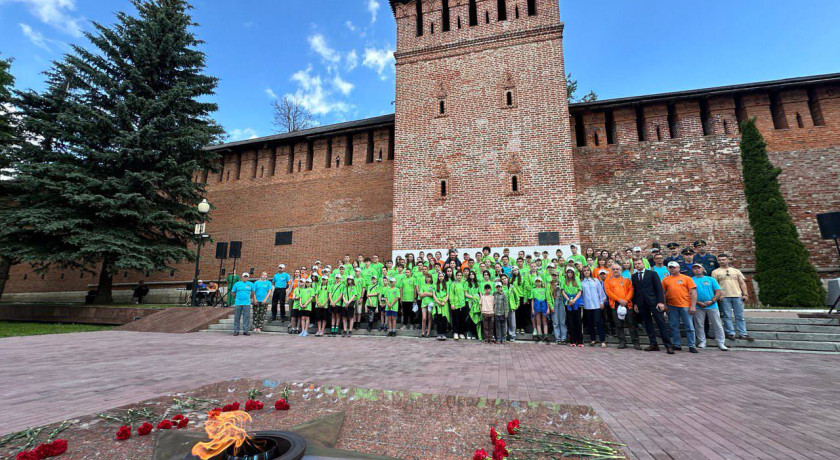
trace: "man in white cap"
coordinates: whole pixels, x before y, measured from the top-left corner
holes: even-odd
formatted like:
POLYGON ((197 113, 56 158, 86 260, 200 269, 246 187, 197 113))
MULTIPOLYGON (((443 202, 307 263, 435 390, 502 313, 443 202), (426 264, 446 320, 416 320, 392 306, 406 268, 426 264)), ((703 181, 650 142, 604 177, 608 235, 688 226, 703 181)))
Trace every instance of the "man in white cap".
MULTIPOLYGON (((641 259, 644 265, 644 269, 648 270, 651 268, 650 263, 646 257, 642 253, 642 248, 638 246, 632 248, 632 260, 641 259)), ((636 273, 638 271, 634 267, 632 273, 636 273)))
POLYGON ((278 265, 278 269, 272 278, 274 289, 272 296, 271 313, 271 320, 276 322, 278 304, 280 305, 281 317, 281 321, 285 322, 285 314, 286 310, 285 305, 288 285, 291 279, 290 275, 285 272, 285 265, 281 263, 278 265))
POLYGON ((240 328, 240 322, 242 322, 242 329, 243 335, 250 336, 250 326, 251 306, 255 301, 255 294, 254 285, 249 282, 250 275, 248 272, 244 272, 241 277, 241 280, 235 283, 230 291, 234 296, 234 318, 233 335, 238 337, 240 328))
POLYGON ((692 317, 696 311, 697 292, 696 285, 692 278, 680 273, 680 262, 672 261, 667 264, 670 274, 662 280, 665 300, 668 310, 668 315, 672 337, 673 349, 677 351, 681 350, 680 323, 681 321, 685 329, 686 339, 691 353, 698 353, 695 344, 695 331, 692 317))
POLYGON ((707 317, 710 325, 713 329, 715 334, 715 339, 720 350, 725 351, 729 349, 725 346, 725 333, 721 320, 717 303, 724 294, 718 282, 712 277, 705 275, 705 269, 703 265, 699 263, 694 263, 692 267, 693 279, 697 287, 696 311, 694 315, 694 322, 697 345, 698 348, 706 348, 706 334, 704 328, 704 323, 707 317))

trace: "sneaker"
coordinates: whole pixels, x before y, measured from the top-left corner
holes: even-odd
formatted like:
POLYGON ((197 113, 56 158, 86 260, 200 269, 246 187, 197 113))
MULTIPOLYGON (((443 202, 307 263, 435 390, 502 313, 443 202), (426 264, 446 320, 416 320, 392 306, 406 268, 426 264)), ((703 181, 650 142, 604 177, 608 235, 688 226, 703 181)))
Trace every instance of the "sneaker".
POLYGON ((249 336, 251 335, 250 332, 246 332, 248 331, 244 332, 243 333, 244 336, 249 336))
POLYGON ((583 348, 584 346, 582 343, 580 344, 578 344, 577 347, 583 348))
POLYGON ((642 351, 640 350, 642 350, 642 346, 641 348, 640 344, 636 343, 635 345, 634 343, 634 349, 642 351))
POLYGON ((681 351, 682 350, 681 346, 672 346, 673 350, 677 351, 681 351))
POLYGON ((302 337, 308 337, 309 335, 310 334, 306 331, 303 331, 301 334, 302 337))
POLYGON ((699 353, 697 349, 698 348, 693 347, 689 347, 690 354, 691 353, 699 353))
POLYGON ((347 335, 349 336, 347 337, 352 337, 352 330, 350 331, 348 331, 347 335))
POLYGON ((627 347, 628 346, 624 343, 620 343, 617 348, 620 349, 626 349, 627 347))
POLYGON ((594 346, 593 347, 595 346, 597 342, 593 340, 590 342, 590 346, 594 346))
POLYGON ((673 347, 667 346, 666 349, 667 354, 668 354, 672 355, 676 353, 675 352, 673 347))
POLYGON ((344 337, 347 335, 346 331, 342 330, 341 332, 341 336, 344 337))
POLYGON ((456 342, 457 341, 460 339, 459 334, 453 334, 453 338, 456 342))
POLYGON ((304 334, 307 332, 303 331, 305 332, 301 332, 297 334, 297 335, 301 337, 305 335, 304 334))
POLYGON ((745 340, 749 342, 754 342, 755 339, 751 337, 746 335, 741 335, 743 336, 739 336, 738 339, 743 340, 745 340))
POLYGON ((736 338, 737 337, 733 334, 729 334, 731 335, 727 335, 726 338, 730 340, 735 340, 736 338))
POLYGON ((721 351, 727 351, 730 349, 727 347, 723 344, 719 344, 718 347, 721 351))
POLYGON ((550 341, 549 337, 547 336, 549 335, 545 335, 544 337, 543 335, 543 340, 545 343, 549 343, 550 341))
POLYGON ((532 336, 533 341, 538 342, 541 340, 540 335, 538 334, 533 334, 533 338, 532 336))
POLYGON ((238 331, 234 331, 233 334, 233 336, 238 336, 239 334, 239 332, 238 331))
POLYGON ((651 345, 645 348, 644 347, 644 351, 650 352, 655 351, 660 351, 660 347, 657 345, 651 345))
POLYGON ((601 348, 607 348, 607 344, 604 342, 601 343, 601 348))

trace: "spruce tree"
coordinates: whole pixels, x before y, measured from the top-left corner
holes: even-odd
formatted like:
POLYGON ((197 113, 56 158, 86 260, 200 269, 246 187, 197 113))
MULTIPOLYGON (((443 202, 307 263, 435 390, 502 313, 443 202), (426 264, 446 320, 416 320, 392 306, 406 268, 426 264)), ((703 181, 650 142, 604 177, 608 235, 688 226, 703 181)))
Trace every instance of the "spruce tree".
POLYGON ((108 27, 93 22, 93 32, 85 33, 91 48, 77 46, 48 73, 48 90, 42 94, 22 93, 19 99, 28 139, 32 140, 16 166, 16 190, 21 206, 1 213, 0 236, 19 242, 14 252, 37 266, 78 267, 98 272, 97 303, 112 303, 113 275, 120 270, 159 271, 195 257, 191 249, 192 225, 200 219, 196 207, 204 193, 203 185, 192 180, 194 172, 213 169, 218 156, 202 148, 219 140, 223 132, 210 116, 218 108, 207 99, 214 94, 217 79, 204 74, 206 59, 192 30, 196 25, 189 16, 190 5, 184 0, 132 0, 137 14, 117 13, 115 25, 108 27))
MULTIPOLYGON (((12 157, 17 141, 17 130, 13 115, 12 94, 14 83, 14 78, 10 71, 12 60, 0 58, 0 207, 8 206, 8 195, 7 180, 4 180, 4 176, 12 174, 8 169, 12 162, 12 157)), ((3 245, 0 241, 0 298, 3 292, 13 260, 3 249, 3 245)))
POLYGON ((755 118, 742 124, 741 154, 745 193, 750 223, 754 232, 756 280, 759 286, 759 300, 765 305, 785 307, 815 307, 823 305, 826 294, 815 269, 809 261, 808 251, 798 237, 798 233, 789 213, 787 204, 781 192, 778 180, 781 170, 772 165, 766 151, 766 144, 755 123, 755 118))

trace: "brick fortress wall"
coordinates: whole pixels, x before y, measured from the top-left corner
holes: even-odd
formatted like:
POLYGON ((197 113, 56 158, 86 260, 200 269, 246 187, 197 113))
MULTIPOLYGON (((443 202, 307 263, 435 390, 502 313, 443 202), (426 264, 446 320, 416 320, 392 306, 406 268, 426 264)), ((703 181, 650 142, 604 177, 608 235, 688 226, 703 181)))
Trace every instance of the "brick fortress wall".
MULTIPOLYGON (((216 242, 243 241, 242 257, 237 263, 238 273, 254 268, 257 276, 262 269, 272 274, 279 261, 291 268, 310 264, 317 258, 334 265, 345 253, 378 253, 385 257, 390 253, 393 201, 393 130, 387 126, 345 134, 330 135, 292 143, 265 142, 227 149, 222 152, 224 165, 220 173, 196 174, 196 180, 206 181, 208 201, 214 205, 206 230, 216 242), (292 244, 275 246, 275 233, 292 231, 292 244), (353 143, 351 165, 347 145, 351 138, 353 143)), ((85 291, 98 280, 89 273, 80 278, 79 272, 52 270, 42 277, 32 272, 27 265, 16 265, 11 271, 4 300, 14 300, 15 293, 85 291)), ((133 286, 138 279, 145 279, 153 287, 183 287, 184 283, 192 280, 194 264, 178 264, 175 271, 149 274, 121 271, 114 277, 118 289, 133 286)), ((200 272, 204 280, 217 279, 220 262, 215 259, 215 244, 205 244, 202 253, 200 272)), ((232 259, 224 262, 227 272, 232 270, 232 259)))
POLYGON ((617 105, 601 109, 573 106, 572 133, 575 145, 575 170, 582 244, 596 248, 621 249, 635 245, 648 246, 652 241, 684 243, 705 238, 713 252, 733 252, 741 266, 752 267, 754 249, 743 190, 738 131, 738 122, 754 116, 767 142, 770 160, 783 171, 779 179, 794 221, 815 265, 825 270, 837 269, 837 255, 831 240, 821 240, 815 214, 840 210, 840 85, 821 85, 780 90, 776 92, 747 92, 732 95, 627 106, 617 105))
POLYGON ((562 25, 556 0, 538 0, 536 14, 529 17, 525 1, 507 1, 507 18, 500 20, 497 0, 477 1, 477 24, 470 26, 468 2, 450 2, 449 31, 445 31, 441 2, 422 2, 422 20, 418 20, 416 2, 398 2, 395 10, 398 40, 396 58, 396 163, 393 243, 395 250, 417 250, 440 247, 523 246, 538 245, 538 232, 557 231, 563 244, 579 239, 566 96, 562 48, 562 25))

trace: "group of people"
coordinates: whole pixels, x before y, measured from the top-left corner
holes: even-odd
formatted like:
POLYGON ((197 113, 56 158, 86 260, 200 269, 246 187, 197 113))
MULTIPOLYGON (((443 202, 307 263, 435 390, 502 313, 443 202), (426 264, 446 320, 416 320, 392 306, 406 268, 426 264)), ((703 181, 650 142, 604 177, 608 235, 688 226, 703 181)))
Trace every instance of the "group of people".
POLYGON ((365 319, 369 333, 378 321, 378 330, 396 337, 398 319, 402 330, 418 328, 421 336, 446 340, 450 333, 453 339, 505 343, 531 331, 533 340, 584 347, 584 327, 593 346, 607 347, 606 335, 617 336, 620 348, 642 349, 637 326, 642 323, 650 342, 645 351, 660 351, 659 339, 669 354, 682 349, 682 327, 689 352, 705 347, 709 328, 720 350, 727 350, 726 340, 752 340, 747 332, 743 313, 747 292, 745 278, 725 254, 708 254, 705 241, 699 240, 681 251, 678 243, 667 244, 668 254, 663 254, 655 242, 646 255, 639 246, 620 253, 588 248, 581 254, 573 244, 567 257, 558 248, 552 258, 547 251, 528 254, 521 250, 514 259, 508 248, 494 254, 489 246, 474 254, 463 253, 463 260, 453 248, 444 259, 440 252, 411 254, 381 263, 377 255, 351 260, 349 253, 334 267, 317 262, 310 268, 302 267, 289 274, 282 263, 271 279, 265 271, 254 283, 247 272, 230 287, 235 310, 234 335, 250 333, 251 305, 255 332, 261 331, 270 304, 272 320, 285 321, 287 298, 290 317, 289 332, 308 337, 311 326, 315 336, 338 335, 349 338, 365 319))

